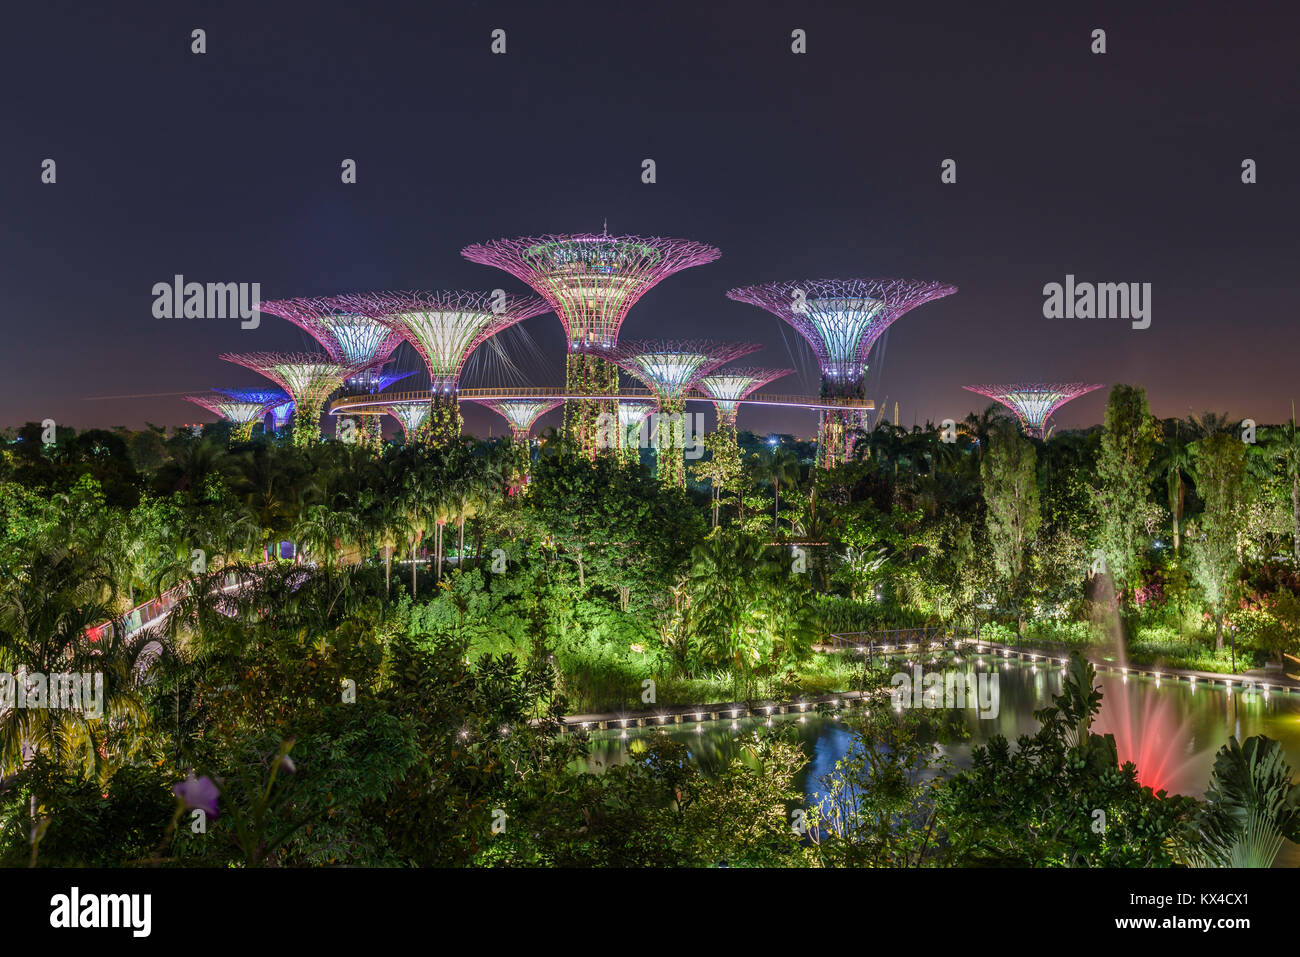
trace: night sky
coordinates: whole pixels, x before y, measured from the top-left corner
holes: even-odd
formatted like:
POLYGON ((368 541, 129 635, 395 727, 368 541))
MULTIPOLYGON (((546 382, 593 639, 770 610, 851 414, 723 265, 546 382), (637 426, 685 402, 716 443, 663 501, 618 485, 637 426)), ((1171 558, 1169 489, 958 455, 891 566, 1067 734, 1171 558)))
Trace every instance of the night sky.
MULTIPOLYGON (((501 237, 584 231, 679 236, 718 245, 722 259, 668 278, 630 312, 623 338, 703 336, 758 341, 767 347, 741 364, 799 365, 808 373, 770 388, 816 393, 812 366, 793 333, 765 312, 724 298, 726 288, 770 280, 894 276, 955 282, 961 291, 901 318, 873 360, 870 391, 908 426, 984 408, 961 384, 1039 379, 1140 383, 1162 417, 1207 410, 1278 422, 1300 395, 1296 299, 1300 212, 1300 6, 1290 4, 1110 4, 842 3, 317 3, 294 4, 11 4, 0 32, 0 71, 6 90, 0 166, 0 278, 6 335, 0 354, 0 427, 49 417, 76 428, 212 420, 177 397, 92 399, 267 384, 253 373, 216 359, 221 351, 301 350, 311 342, 295 327, 268 314, 252 332, 234 320, 154 319, 152 287, 178 273, 197 282, 260 282, 264 299, 391 288, 525 289, 508 274, 461 259, 464 244, 501 237), (1093 282, 1152 282, 1152 327, 1139 332, 1122 320, 1045 320, 1042 287, 1069 274, 1093 282), (507 54, 490 54, 492 29, 507 30, 507 54), (1241 184, 1242 159, 1257 160, 1258 184, 1241 184), (339 182, 344 158, 357 160, 357 185, 339 182), (1106 29, 1108 53, 1090 53, 1092 29, 1106 29), (207 54, 190 53, 193 28, 207 30, 207 54), (957 184, 940 184, 943 159, 957 160, 957 184), (807 54, 790 52, 792 29, 807 31, 807 54), (657 161, 657 184, 641 183, 642 159, 657 161), (57 184, 40 182, 44 158, 57 160, 57 184)), ((547 358, 540 363, 517 335, 505 343, 537 385, 562 385, 563 337, 551 313, 524 324, 547 358)), ((814 414, 747 408, 740 427, 811 434, 814 414)), ((1104 389, 1065 407, 1056 420, 1066 429, 1100 422, 1104 389)), ((502 384, 497 363, 478 359, 463 384, 502 384)), ((499 417, 466 405, 470 431, 503 430, 499 417)))

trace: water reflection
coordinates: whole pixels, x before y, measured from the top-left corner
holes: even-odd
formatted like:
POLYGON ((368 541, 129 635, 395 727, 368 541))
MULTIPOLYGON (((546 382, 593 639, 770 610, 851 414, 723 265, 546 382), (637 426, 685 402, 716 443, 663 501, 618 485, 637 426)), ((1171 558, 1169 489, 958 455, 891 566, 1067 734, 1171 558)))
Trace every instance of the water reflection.
MULTIPOLYGON (((1094 732, 1115 734, 1120 759, 1137 763, 1139 781, 1154 788, 1203 797, 1215 753, 1234 733, 1239 740, 1261 733, 1280 741, 1293 767, 1300 769, 1300 694, 1248 692, 1167 679, 1103 674, 1099 676, 1104 698, 1094 732)), ((591 756, 584 766, 593 769, 629 761, 629 740, 658 729, 687 744, 693 759, 708 771, 730 757, 757 727, 790 727, 810 759, 800 785, 810 801, 818 800, 819 783, 851 747, 851 735, 839 717, 806 714, 696 722, 629 730, 625 739, 618 730, 592 734, 591 756)), ((968 673, 996 669, 999 675, 1000 703, 998 715, 982 720, 972 708, 958 713, 971 738, 944 748, 956 768, 969 767, 971 748, 1000 733, 1012 741, 1039 728, 1032 712, 1050 704, 1052 696, 1061 692, 1063 668, 1055 659, 1047 664, 988 659, 964 661, 968 673)))

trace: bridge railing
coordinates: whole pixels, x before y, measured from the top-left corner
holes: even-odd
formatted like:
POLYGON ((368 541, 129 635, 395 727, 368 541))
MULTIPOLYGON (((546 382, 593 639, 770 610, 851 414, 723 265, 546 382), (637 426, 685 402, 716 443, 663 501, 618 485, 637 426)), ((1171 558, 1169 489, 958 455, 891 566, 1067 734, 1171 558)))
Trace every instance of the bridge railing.
MULTIPOLYGON (((573 394, 564 387, 475 388, 460 388, 455 395, 461 400, 488 399, 510 400, 545 399, 558 398, 580 400, 620 399, 656 400, 657 396, 651 390, 642 388, 621 388, 616 396, 573 394)), ((872 411, 875 407, 873 400, 850 397, 820 396, 808 396, 774 393, 756 393, 734 401, 744 404, 795 406, 810 408, 839 408, 872 411)), ((399 391, 340 397, 329 405, 330 414, 345 410, 360 411, 380 405, 428 401, 433 397, 429 391, 399 391)), ((699 402, 716 401, 707 395, 693 393, 686 396, 686 401, 699 402)))

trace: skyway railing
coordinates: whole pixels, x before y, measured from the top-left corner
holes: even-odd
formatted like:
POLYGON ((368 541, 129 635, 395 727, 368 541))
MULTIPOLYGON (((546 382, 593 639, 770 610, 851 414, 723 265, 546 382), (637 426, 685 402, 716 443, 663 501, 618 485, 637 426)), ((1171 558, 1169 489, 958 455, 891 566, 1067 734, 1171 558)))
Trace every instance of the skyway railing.
MULTIPOLYGON (((493 400, 563 399, 568 400, 656 400, 655 394, 648 389, 634 388, 623 389, 616 395, 570 393, 563 387, 489 388, 475 387, 457 390, 456 396, 459 401, 493 400)), ((849 397, 818 397, 771 393, 756 393, 734 401, 747 404, 797 407, 813 409, 850 409, 870 411, 875 409, 874 400, 849 397)), ((330 404, 329 411, 331 415, 346 411, 363 414, 373 414, 381 410, 376 408, 390 404, 429 401, 433 395, 427 391, 379 392, 378 393, 343 397, 330 404)), ((711 397, 694 393, 685 397, 687 402, 714 402, 711 397)))

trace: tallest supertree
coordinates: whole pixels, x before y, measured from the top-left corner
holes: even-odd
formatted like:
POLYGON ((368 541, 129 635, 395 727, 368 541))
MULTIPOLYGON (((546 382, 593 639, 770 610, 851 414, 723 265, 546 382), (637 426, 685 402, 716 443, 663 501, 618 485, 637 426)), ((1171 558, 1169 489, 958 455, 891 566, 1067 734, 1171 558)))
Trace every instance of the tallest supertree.
MULTIPOLYGON (((893 279, 852 279, 848 280, 811 280, 767 283, 733 289, 725 293, 729 298, 764 308, 792 326, 809 343, 819 363, 822 375, 821 395, 825 398, 865 399, 865 377, 869 352, 878 339, 892 323, 916 306, 956 293, 957 286, 936 282, 893 279)), ((848 432, 858 422, 856 413, 848 407, 822 411, 819 432, 819 461, 827 468, 845 460, 849 453, 848 432)))
POLYGON ((687 240, 599 234, 570 234, 502 240, 468 246, 461 253, 471 261, 501 268, 523 281, 543 297, 560 318, 567 335, 566 390, 569 395, 587 397, 566 402, 565 429, 586 454, 594 454, 598 444, 600 414, 615 415, 619 380, 617 367, 608 357, 630 308, 659 281, 683 269, 717 260, 721 254, 717 248, 687 240))

